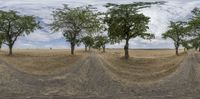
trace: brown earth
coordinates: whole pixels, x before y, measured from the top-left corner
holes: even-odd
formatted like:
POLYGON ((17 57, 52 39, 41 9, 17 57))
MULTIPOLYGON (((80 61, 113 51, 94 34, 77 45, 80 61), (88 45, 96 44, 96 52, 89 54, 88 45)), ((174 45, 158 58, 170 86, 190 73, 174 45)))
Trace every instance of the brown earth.
MULTIPOLYGON (((199 99, 200 91, 200 55, 191 51, 186 55, 182 55, 177 57, 171 54, 164 57, 159 57, 162 59, 158 59, 158 57, 148 57, 147 59, 143 57, 132 57, 130 60, 126 61, 119 58, 114 58, 108 53, 104 54, 100 54, 94 51, 83 54, 80 50, 80 54, 76 56, 71 56, 62 52, 62 55, 58 54, 52 56, 53 58, 57 56, 58 59, 54 58, 47 59, 51 56, 41 56, 35 59, 38 55, 35 56, 29 56, 18 54, 16 54, 15 58, 7 56, 2 56, 5 54, 1 54, 0 61, 0 99, 199 99), (62 63, 67 65, 65 66, 61 64, 57 65, 53 64, 56 62, 64 62, 73 59, 69 57, 75 57, 76 61, 71 62, 69 66, 68 63, 62 63), (49 68, 45 62, 50 62, 48 61, 53 61, 52 66, 50 66, 50 70, 44 68, 49 68), (23 62, 32 62, 30 61, 37 62, 30 65, 27 64, 25 66, 23 62), (42 62, 44 67, 42 67, 36 65, 42 62), (25 60, 29 57, 34 57, 33 60, 25 60), (62 67, 56 71, 62 71, 60 72, 55 72, 52 70, 62 67), (36 72, 41 69, 47 73, 36 72), (35 67, 35 66, 39 69, 28 69, 31 67, 35 67), (17 64, 18 58, 21 64, 17 64), (48 73, 49 70, 53 73, 48 73), (63 54, 67 56, 62 57, 63 54), (62 60, 61 58, 67 58, 62 60), (45 58, 45 60, 41 59, 45 58), (147 66, 141 65, 143 64, 147 66), (120 75, 124 73, 124 75, 120 75), (22 57, 27 56, 24 58, 22 57)), ((44 53, 39 55, 41 55, 46 54, 44 53)), ((49 51, 44 51, 47 53, 49 51)))

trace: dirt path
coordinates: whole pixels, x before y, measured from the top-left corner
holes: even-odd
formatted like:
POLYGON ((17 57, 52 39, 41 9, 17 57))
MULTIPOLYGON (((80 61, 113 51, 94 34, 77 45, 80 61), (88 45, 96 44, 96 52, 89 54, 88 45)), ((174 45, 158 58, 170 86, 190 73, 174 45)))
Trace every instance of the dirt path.
MULTIPOLYGON (((200 55, 195 54, 193 51, 190 51, 186 57, 180 65, 180 66, 175 72, 168 76, 155 82, 147 83, 140 83, 134 84, 124 85, 124 89, 122 92, 125 98, 126 97, 135 97, 133 96, 141 97, 139 96, 146 97, 153 97, 153 99, 157 97, 164 98, 168 99, 168 97, 172 97, 173 99, 177 99, 177 97, 182 97, 179 99, 181 99, 184 97, 192 98, 199 97, 196 99, 199 99, 200 97, 200 55)), ((102 62, 105 64, 101 66, 105 67, 105 71, 107 66, 106 62, 102 62)), ((114 77, 112 78, 116 78, 111 74, 109 75, 114 77)), ((140 98, 143 99, 149 99, 147 98, 140 98)), ((104 59, 100 59, 103 61, 104 61, 104 59)), ((108 70, 107 70, 107 71, 111 72, 108 70)))
MULTIPOLYGON (((52 76, 51 77, 47 76, 38 76, 24 73, 17 70, 10 65, 1 60, 0 62, 1 64, 6 65, 5 70, 9 75, 9 79, 4 78, 0 78, 0 82, 1 81, 7 80, 4 85, 5 85, 4 88, 0 87, 0 96, 8 97, 19 96, 25 97, 44 96, 52 95, 71 96, 92 97, 109 96, 114 94, 118 94, 120 91, 120 84, 117 82, 111 79, 105 72, 101 65, 103 65, 99 62, 98 58, 94 52, 91 53, 85 58, 81 60, 72 68, 67 72, 63 74, 52 76)), ((3 85, 1 84, 0 84, 1 87, 3 85)))
POLYGON ((155 99, 190 99, 196 97, 200 94, 200 72, 200 60, 200 56, 193 53, 189 53, 187 57, 178 69, 178 70, 169 76, 157 82, 149 84, 139 84, 125 85, 119 81, 113 80, 111 75, 106 69, 106 64, 103 59, 98 56, 95 52, 91 52, 88 56, 81 60, 69 70, 64 73, 58 75, 50 76, 38 76, 24 73, 17 70, 0 59, 0 65, 7 65, 1 67, 5 70, 0 72, 0 99, 95 99, 155 99))

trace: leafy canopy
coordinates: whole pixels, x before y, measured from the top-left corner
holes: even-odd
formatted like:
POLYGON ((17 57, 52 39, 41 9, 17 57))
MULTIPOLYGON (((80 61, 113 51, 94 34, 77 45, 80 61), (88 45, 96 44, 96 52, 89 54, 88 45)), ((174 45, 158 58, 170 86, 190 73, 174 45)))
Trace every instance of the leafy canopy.
POLYGON ((89 47, 93 46, 94 42, 94 39, 90 36, 86 36, 81 39, 81 40, 85 46, 89 47))
POLYGON ((78 43, 80 37, 80 33, 87 32, 89 33, 94 32, 98 32, 100 29, 100 23, 98 19, 97 21, 97 14, 91 9, 95 9, 90 6, 82 7, 70 8, 66 5, 65 4, 63 9, 58 9, 55 11, 53 13, 54 22, 50 25, 52 30, 57 31, 62 31, 64 36, 65 37, 67 41, 71 42, 78 43))
POLYGON ((97 47, 105 46, 105 44, 109 43, 109 40, 107 36, 96 36, 95 38, 95 42, 97 47))
POLYGON ((198 48, 200 45, 200 9, 198 8, 194 8, 192 12, 193 14, 192 18, 191 19, 188 23, 191 31, 190 32, 190 37, 192 37, 191 41, 190 39, 190 43, 191 43, 193 47, 198 48))
POLYGON ((0 31, 1 35, 4 40, 3 41, 6 45, 11 46, 13 45, 19 36, 24 36, 29 34, 38 28, 42 28, 39 26, 39 22, 37 22, 35 17, 32 16, 20 15, 17 13, 19 12, 13 11, 12 10, 7 12, 8 11, 4 11, 0 10, 0 31))
POLYGON ((192 12, 193 14, 192 18, 189 22, 189 24, 191 28, 193 35, 191 36, 196 36, 200 35, 200 9, 198 8, 194 8, 192 12))
POLYGON ((178 45, 182 43, 182 40, 183 42, 188 33, 188 27, 187 27, 185 22, 177 21, 179 22, 170 22, 169 30, 165 33, 163 34, 162 35, 164 39, 170 38, 171 39, 175 42, 176 46, 178 43, 178 45))
POLYGON ((123 4, 117 5, 119 4, 113 4, 109 3, 105 6, 108 8, 108 11, 106 15, 105 22, 107 23, 108 27, 108 34, 110 38, 113 42, 118 42, 124 39, 129 39, 134 38, 139 36, 139 37, 147 39, 150 39, 154 37, 154 35, 149 33, 146 33, 147 29, 149 29, 148 24, 150 20, 149 20, 150 18, 146 16, 139 12, 140 9, 149 7, 153 4, 161 4, 164 2, 135 2, 137 3, 129 4, 123 4))

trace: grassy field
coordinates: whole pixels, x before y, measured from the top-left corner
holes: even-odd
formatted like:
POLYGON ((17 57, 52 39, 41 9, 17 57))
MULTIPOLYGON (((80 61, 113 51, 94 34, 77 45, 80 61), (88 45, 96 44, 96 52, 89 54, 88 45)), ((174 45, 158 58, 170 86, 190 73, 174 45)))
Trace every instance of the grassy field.
POLYGON ((124 60, 123 58, 123 54, 124 56, 123 50, 117 49, 109 49, 106 54, 100 54, 108 65, 106 67, 112 74, 115 78, 119 79, 125 82, 145 82, 154 81, 164 77, 174 72, 180 65, 185 56, 185 55, 183 52, 183 50, 180 50, 180 56, 175 56, 174 50, 131 50, 129 51, 130 55, 130 59, 128 60, 124 60))
MULTIPOLYGON (((129 51, 130 57, 139 58, 156 58, 163 57, 174 56, 175 54, 175 50, 171 49, 145 49, 147 50, 143 49, 130 49, 129 51)), ((106 50, 108 54, 109 53, 115 55, 116 57, 120 57, 124 56, 124 50, 122 49, 108 49, 106 50)), ((185 51, 181 49, 181 50, 178 51, 181 53, 182 53, 185 51)))
POLYGON ((40 75, 50 75, 57 74, 63 71, 66 71, 66 69, 74 64, 85 55, 82 54, 84 54, 83 51, 79 50, 76 51, 75 56, 70 55, 70 50, 58 49, 58 50, 39 49, 34 49, 36 50, 14 50, 14 55, 12 56, 8 56, 5 50, 0 53, 0 58, 5 61, 9 64, 13 66, 18 70, 31 74, 40 75))
MULTIPOLYGON (((175 56, 174 54, 174 50, 131 50, 129 51, 130 55, 130 59, 126 61, 126 60, 123 59, 124 51, 121 49, 108 49, 106 53, 100 53, 100 54, 103 58, 103 60, 109 65, 105 67, 118 78, 123 78, 123 80, 127 80, 133 82, 140 82, 156 80, 168 75, 175 71, 178 67, 180 62, 183 60, 184 56, 183 54, 179 56, 175 56)), ((75 65, 79 62, 79 60, 88 55, 88 53, 87 53, 82 50, 76 50, 76 55, 70 55, 70 50, 59 49, 55 50, 43 49, 37 49, 33 50, 29 49, 29 50, 25 49, 27 50, 14 50, 14 55, 12 56, 8 56, 6 52, 7 51, 1 51, 0 56, 1 59, 18 70, 29 74, 40 75, 52 75, 61 73, 68 70, 71 67, 75 65)), ((184 50, 180 50, 181 53, 184 50)))

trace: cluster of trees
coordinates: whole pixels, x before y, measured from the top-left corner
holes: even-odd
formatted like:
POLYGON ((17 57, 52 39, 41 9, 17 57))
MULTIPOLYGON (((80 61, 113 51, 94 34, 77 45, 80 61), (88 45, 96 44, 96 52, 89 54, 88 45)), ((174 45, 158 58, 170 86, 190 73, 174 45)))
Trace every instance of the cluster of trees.
POLYGON ((87 51, 89 49, 90 52, 91 47, 94 48, 99 49, 99 51, 102 47, 104 53, 105 51, 107 42, 108 44, 109 42, 109 40, 107 36, 97 35, 99 36, 93 36, 95 37, 91 36, 86 36, 82 38, 81 37, 81 41, 85 46, 85 51, 87 51))
POLYGON ((82 7, 70 8, 66 5, 65 4, 63 9, 57 9, 57 10, 53 12, 53 16, 54 20, 52 24, 50 24, 52 30, 57 31, 61 31, 68 42, 70 42, 71 48, 71 54, 74 55, 75 46, 80 44, 82 42, 85 46, 85 48, 86 52, 88 47, 90 51, 91 46, 92 47, 101 48, 102 46, 105 50, 105 44, 108 43, 108 40, 102 36, 95 36, 95 34, 99 32, 103 29, 102 24, 102 19, 99 17, 100 13, 96 12, 96 8, 92 7, 91 5, 84 7, 82 7))
POLYGON ((125 54, 125 58, 128 59, 129 57, 129 52, 128 54, 129 46, 129 40, 133 38, 140 37, 146 39, 150 39, 154 38, 154 35, 146 32, 148 28, 148 24, 150 20, 151 19, 143 14, 139 13, 139 10, 145 8, 149 7, 154 4, 162 4, 162 2, 136 2, 138 3, 128 4, 113 4, 109 3, 104 6, 108 8, 108 11, 105 13, 99 13, 94 11, 96 11, 94 7, 90 6, 73 8, 69 8, 66 4, 63 9, 58 9, 53 13, 54 21, 51 25, 53 31, 62 31, 67 41, 71 43, 71 54, 74 54, 74 49, 76 44, 77 45, 82 41, 85 46, 85 50, 92 48, 90 47, 99 48, 97 49, 103 48, 103 52, 105 52, 105 45, 110 42, 113 43, 118 43, 125 39, 126 42, 124 48, 125 54), (107 30, 108 34, 108 36, 102 36, 102 35, 93 37, 95 36, 90 33, 97 33, 101 31, 103 30, 107 30), (87 36, 82 37, 83 32, 87 36))
MULTIPOLYGON (((149 29, 148 25, 150 21, 150 18, 139 12, 142 9, 149 7, 152 5, 159 5, 165 2, 138 2, 130 4, 113 4, 109 3, 104 6, 108 8, 107 12, 103 13, 98 12, 97 9, 90 5, 83 7, 79 7, 71 8, 67 5, 60 9, 56 9, 53 13, 53 22, 49 25, 54 32, 62 32, 67 42, 69 42, 71 46, 71 54, 73 55, 75 50, 75 46, 81 43, 85 44, 85 51, 90 50, 91 47, 99 49, 103 48, 103 52, 105 52, 106 44, 109 43, 113 44, 114 43, 118 43, 125 40, 124 51, 124 55, 125 59, 129 59, 129 40, 138 37, 145 39, 153 39, 154 35, 146 31, 149 29), (107 36, 102 36, 102 31, 107 31, 107 36)), ((12 48, 15 42, 19 36, 24 36, 29 34, 35 30, 41 28, 38 22, 35 17, 31 16, 20 15, 17 11, 0 11, 0 44, 4 44, 8 45, 9 49, 9 54, 12 55, 12 48)), ((196 8, 192 11, 193 17, 187 22, 177 21, 179 22, 170 22, 169 30, 161 36, 166 39, 170 38, 174 41, 174 45, 176 50, 176 54, 178 55, 178 50, 181 45, 187 49, 192 48, 200 48, 200 9, 196 8)))

